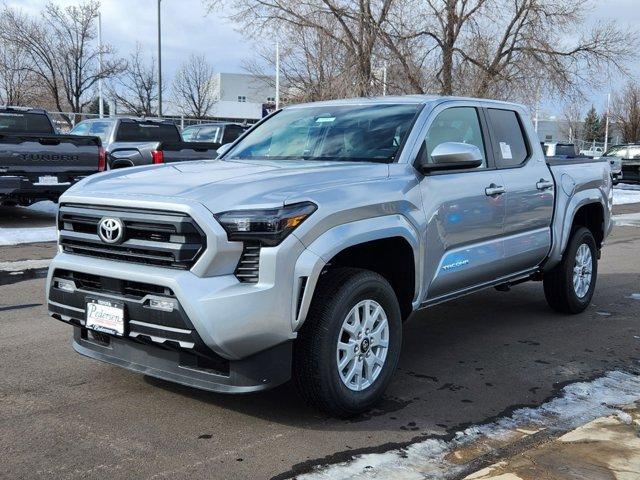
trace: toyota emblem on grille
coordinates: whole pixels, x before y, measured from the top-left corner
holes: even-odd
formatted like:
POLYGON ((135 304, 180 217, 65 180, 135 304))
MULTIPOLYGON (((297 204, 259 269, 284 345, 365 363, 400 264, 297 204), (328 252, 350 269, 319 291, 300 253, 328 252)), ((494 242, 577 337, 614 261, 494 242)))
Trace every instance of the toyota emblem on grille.
POLYGON ((119 243, 123 239, 124 233, 124 224, 120 219, 111 217, 106 217, 101 219, 98 225, 98 234, 102 241, 106 243, 113 244, 119 243))

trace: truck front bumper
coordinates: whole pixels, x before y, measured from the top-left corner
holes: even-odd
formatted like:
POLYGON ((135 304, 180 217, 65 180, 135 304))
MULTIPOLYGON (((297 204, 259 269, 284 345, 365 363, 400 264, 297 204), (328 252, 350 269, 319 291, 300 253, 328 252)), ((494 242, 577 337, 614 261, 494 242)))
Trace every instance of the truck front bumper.
POLYGON ((294 280, 295 275, 306 275, 296 270, 296 262, 277 260, 280 255, 297 259, 304 250, 307 261, 310 255, 317 270, 323 262, 291 235, 278 247, 262 249, 260 281, 254 284, 242 283, 232 274, 202 278, 191 271, 120 262, 60 252, 51 262, 47 283, 47 299, 49 312, 55 318, 75 326, 74 347, 81 354, 156 377, 212 391, 241 393, 271 388, 287 381, 291 374, 291 345, 296 336, 295 323, 300 304, 300 282, 294 280), (126 330, 123 337, 96 333, 86 328, 86 303, 97 298, 124 304, 126 330), (151 306, 151 299, 172 302, 174 307, 169 313, 151 306))

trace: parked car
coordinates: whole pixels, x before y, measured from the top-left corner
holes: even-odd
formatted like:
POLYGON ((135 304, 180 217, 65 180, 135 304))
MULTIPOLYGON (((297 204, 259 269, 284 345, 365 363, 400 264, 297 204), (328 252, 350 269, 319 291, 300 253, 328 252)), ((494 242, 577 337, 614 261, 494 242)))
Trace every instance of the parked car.
POLYGON ((333 101, 287 107, 261 122, 214 160, 110 172, 81 182, 63 196, 58 218, 59 252, 50 265, 47 283, 48 309, 53 317, 74 326, 74 350, 84 355, 148 375, 206 390, 236 394, 264 390, 293 379, 305 400, 337 416, 350 416, 373 407, 393 378, 402 345, 402 324, 413 312, 490 287, 506 290, 524 281, 541 281, 549 306, 568 315, 584 311, 594 292, 602 247, 612 227, 610 163, 592 159, 545 158, 525 106, 488 100, 425 96, 411 96, 333 101))
POLYGON ((83 135, 88 134, 100 136, 107 154, 107 169, 114 169, 135 166, 203 159, 214 159, 217 155, 216 151, 220 144, 209 142, 199 142, 197 146, 183 142, 178 128, 173 122, 166 120, 156 120, 127 117, 117 117, 113 118, 91 119, 78 123, 71 131, 71 135, 83 135), (162 143, 165 147, 171 145, 171 156, 160 153, 163 149, 159 148, 162 143))
POLYGON ((44 109, 5 106, 0 108, 0 205, 29 205, 40 200, 57 200, 64 191, 81 179, 105 169, 105 157, 99 138, 88 136, 70 136, 57 134, 50 117, 44 109))
POLYGON ((231 143, 251 127, 250 126, 227 122, 216 122, 214 123, 205 123, 186 127, 182 132, 182 139, 186 142, 208 142, 217 143, 221 145, 231 143))
POLYGON ((621 180, 627 183, 640 183, 640 144, 623 144, 621 145, 615 145, 608 149, 604 156, 608 158, 617 158, 621 163, 621 180))
MULTIPOLYGON (((588 150, 592 155, 588 155, 583 151, 578 152, 576 144, 570 143, 557 143, 543 143, 543 149, 545 152, 545 156, 550 157, 569 159, 570 160, 584 158, 602 158, 602 154, 595 156, 593 154, 596 150, 588 150)), ((611 177, 614 185, 618 184, 622 176, 622 161, 618 158, 609 156, 606 160, 610 162, 611 173, 611 177)))
POLYGON ((592 145, 588 148, 580 150, 579 154, 585 156, 590 157, 597 158, 601 157, 604 153, 604 147, 592 145))

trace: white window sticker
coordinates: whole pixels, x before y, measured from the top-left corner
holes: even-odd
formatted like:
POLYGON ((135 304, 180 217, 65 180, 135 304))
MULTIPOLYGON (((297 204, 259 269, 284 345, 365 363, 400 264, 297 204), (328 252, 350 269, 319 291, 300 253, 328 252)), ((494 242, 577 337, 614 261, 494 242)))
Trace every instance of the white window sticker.
POLYGON ((319 117, 316 119, 316 123, 329 123, 335 121, 335 117, 319 117))
POLYGON ((506 160, 507 159, 513 159, 511 150, 510 145, 504 142, 499 142, 500 146, 502 158, 506 160))

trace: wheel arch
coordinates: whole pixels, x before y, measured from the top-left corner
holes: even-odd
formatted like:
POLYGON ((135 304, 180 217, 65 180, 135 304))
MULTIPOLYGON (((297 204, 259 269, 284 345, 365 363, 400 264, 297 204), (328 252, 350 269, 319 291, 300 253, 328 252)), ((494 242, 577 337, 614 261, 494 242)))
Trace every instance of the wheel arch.
POLYGON ((404 319, 410 314, 419 298, 420 284, 419 280, 422 267, 421 245, 417 231, 403 215, 390 215, 356 221, 334 227, 316 239, 299 258, 295 268, 293 307, 293 330, 299 330, 305 320, 317 285, 323 272, 334 267, 349 267, 362 268, 375 271, 385 277, 394 289, 399 301, 404 319))

